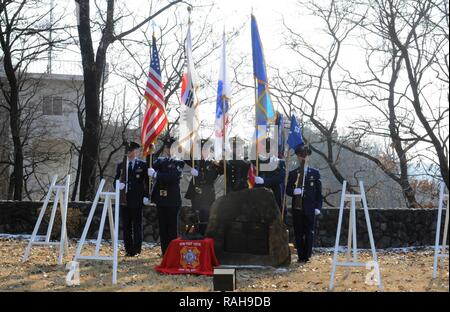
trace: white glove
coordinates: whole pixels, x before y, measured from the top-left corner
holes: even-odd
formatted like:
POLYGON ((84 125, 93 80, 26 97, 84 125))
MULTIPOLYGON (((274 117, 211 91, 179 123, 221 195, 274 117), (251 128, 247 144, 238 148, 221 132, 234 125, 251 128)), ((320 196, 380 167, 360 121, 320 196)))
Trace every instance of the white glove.
POLYGON ((264 184, 264 179, 258 176, 256 177, 255 178, 255 183, 258 184, 264 184))
POLYGON ((293 192, 294 195, 302 195, 303 191, 301 188, 295 188, 293 192))
POLYGON ((316 216, 322 213, 321 212, 319 209, 315 209, 315 214, 316 216))
POLYGON ((157 174, 157 173, 153 168, 149 168, 148 171, 148 176, 152 178, 156 178, 157 174))
POLYGON ((147 206, 150 204, 148 203, 150 203, 148 198, 146 197, 144 197, 143 200, 143 204, 147 206))
POLYGON ((192 176, 197 177, 199 174, 198 170, 197 170, 194 168, 191 169, 191 174, 192 176))
POLYGON ((119 183, 119 190, 124 190, 125 188, 125 184, 123 183, 119 183))

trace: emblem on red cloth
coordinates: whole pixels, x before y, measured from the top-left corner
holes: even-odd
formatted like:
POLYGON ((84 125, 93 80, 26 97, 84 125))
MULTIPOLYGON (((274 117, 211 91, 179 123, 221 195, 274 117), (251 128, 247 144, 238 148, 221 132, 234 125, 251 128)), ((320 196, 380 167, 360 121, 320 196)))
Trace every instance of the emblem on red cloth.
POLYGON ((181 255, 180 264, 183 268, 195 269, 196 268, 200 265, 199 258, 200 254, 200 250, 198 248, 194 247, 188 247, 186 246, 181 249, 180 254, 181 255))

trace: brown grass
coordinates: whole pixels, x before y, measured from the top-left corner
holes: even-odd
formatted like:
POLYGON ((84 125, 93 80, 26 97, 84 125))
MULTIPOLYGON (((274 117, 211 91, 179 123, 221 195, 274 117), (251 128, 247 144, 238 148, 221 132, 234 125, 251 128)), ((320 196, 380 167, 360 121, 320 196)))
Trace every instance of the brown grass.
MULTIPOLYGON (((57 265, 57 248, 43 246, 33 247, 29 261, 23 264, 21 260, 27 241, 15 239, 0 239, 0 291, 149 291, 153 292, 166 291, 206 292, 212 290, 212 277, 187 275, 162 275, 152 269, 161 262, 159 247, 144 249, 140 257, 126 258, 122 250, 119 256, 118 285, 111 285, 111 264, 92 261, 80 261, 81 277, 81 286, 65 286, 65 267, 57 265)), ((310 262, 305 265, 297 264, 293 255, 293 264, 285 270, 267 269, 241 269, 237 271, 237 291, 306 291, 321 292, 328 291, 332 256, 328 251, 314 254, 310 262)), ((394 292, 423 291, 448 291, 448 259, 444 262, 439 279, 431 281, 433 258, 433 251, 425 250, 424 251, 392 252, 383 251, 378 254, 380 263, 384 291, 394 292)), ((335 291, 377 291, 377 287, 364 284, 365 278, 368 271, 364 268, 352 268, 350 274, 345 279, 345 268, 338 268, 335 291)), ((76 243, 72 241, 69 248, 69 257, 65 256, 65 262, 70 261, 75 252, 76 243)), ((369 260, 369 254, 364 252, 359 254, 361 260, 369 260)), ((101 248, 103 253, 112 252, 109 244, 101 248)), ((92 251, 95 246, 89 245, 88 250, 92 251)))

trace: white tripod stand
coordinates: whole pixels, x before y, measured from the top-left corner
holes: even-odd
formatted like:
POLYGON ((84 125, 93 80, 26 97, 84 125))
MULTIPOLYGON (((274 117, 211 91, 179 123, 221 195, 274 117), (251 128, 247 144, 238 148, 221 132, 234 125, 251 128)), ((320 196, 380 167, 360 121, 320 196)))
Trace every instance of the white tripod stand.
POLYGON ((62 264, 62 262, 64 251, 68 252, 68 247, 66 225, 70 179, 70 175, 67 175, 65 185, 56 185, 57 175, 54 175, 50 186, 33 231, 29 242, 26 248, 22 261, 23 262, 27 261, 31 250, 32 245, 49 245, 47 246, 59 245, 59 251, 58 264, 62 264), (44 241, 37 240, 37 234, 54 190, 56 193, 54 199, 49 223, 44 241), (59 203, 61 214, 61 229, 60 240, 56 242, 50 242, 50 238, 54 223, 57 208, 59 203))
POLYGON ((369 268, 373 267, 375 276, 373 276, 380 290, 382 290, 381 278, 373 236, 368 209, 365 193, 362 180, 360 183, 360 194, 346 194, 347 181, 344 181, 341 197, 337 230, 332 267, 332 269, 329 289, 334 290, 335 275, 337 266, 350 267, 364 267, 369 268), (358 262, 357 255, 356 208, 356 200, 362 201, 363 208, 367 227, 368 233, 372 254, 372 262, 358 262), (344 206, 346 201, 351 201, 351 207, 349 213, 348 252, 348 258, 346 262, 338 262, 337 259, 343 215, 344 206), (353 258, 350 262, 350 253, 352 250, 353 258))
POLYGON ((437 276, 437 273, 439 264, 439 260, 443 258, 448 258, 449 256, 448 252, 444 252, 447 246, 447 239, 449 219, 449 193, 445 194, 444 191, 445 187, 445 183, 441 183, 440 188, 440 193, 439 200, 437 221, 436 228, 436 235, 434 253, 433 273, 432 277, 434 280, 437 276), (446 201, 445 219, 444 224, 444 231, 443 235, 442 244, 440 244, 440 235, 443 205, 446 201))
POLYGON ((73 259, 72 264, 73 264, 69 272, 66 277, 66 281, 68 282, 72 281, 75 275, 77 267, 77 260, 89 260, 112 261, 113 266, 112 279, 113 284, 117 284, 117 272, 118 240, 119 226, 120 192, 119 187, 120 181, 116 180, 116 185, 115 192, 102 192, 106 181, 102 179, 99 186, 81 237, 77 247, 76 253, 73 259), (81 255, 82 250, 95 212, 101 196, 104 198, 103 208, 96 242, 96 246, 94 255, 81 255), (113 252, 112 256, 100 256, 100 250, 104 227, 106 220, 106 214, 108 214, 111 239, 113 246, 113 252), (112 204, 112 200, 114 200, 114 214, 113 216, 112 204))

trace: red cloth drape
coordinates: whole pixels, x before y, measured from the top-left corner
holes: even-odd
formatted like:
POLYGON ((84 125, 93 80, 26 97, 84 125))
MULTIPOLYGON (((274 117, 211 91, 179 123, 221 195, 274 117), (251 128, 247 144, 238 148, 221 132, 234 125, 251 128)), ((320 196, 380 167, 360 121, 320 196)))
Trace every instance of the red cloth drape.
POLYGON ((213 268, 220 265, 214 253, 214 240, 210 238, 206 238, 202 240, 184 240, 177 238, 170 243, 162 261, 160 265, 155 267, 155 270, 161 273, 172 274, 188 274, 209 275, 213 275, 213 268))

